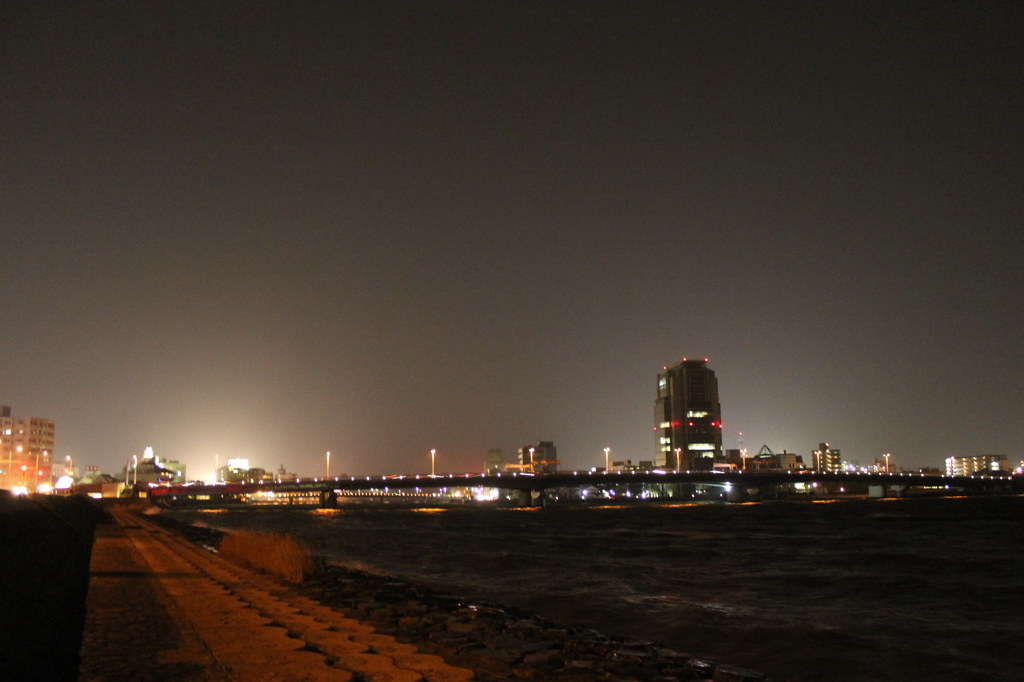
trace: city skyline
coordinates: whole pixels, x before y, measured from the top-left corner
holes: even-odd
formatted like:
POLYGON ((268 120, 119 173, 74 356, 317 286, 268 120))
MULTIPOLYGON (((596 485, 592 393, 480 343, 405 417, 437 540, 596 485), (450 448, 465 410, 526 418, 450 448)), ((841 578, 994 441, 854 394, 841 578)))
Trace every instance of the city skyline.
POLYGON ((203 477, 218 456, 316 474, 330 450, 332 472, 429 471, 432 448, 440 471, 481 470, 489 449, 553 440, 565 469, 603 466, 605 447, 621 458, 651 456, 651 388, 660 367, 707 356, 719 382, 724 447, 768 445, 808 457, 821 441, 864 463, 889 452, 900 467, 941 466, 946 457, 998 453, 1023 458, 1024 278, 1024 109, 1021 7, 1011 3, 914 8, 871 2, 832 11, 793 5, 719 6, 656 3, 537 6, 428 3, 412 6, 337 4, 239 11, 222 3, 156 4, 119 7, 48 7, 26 2, 0 10, 0 120, 6 141, 0 159, 1 402, 56 423, 55 457, 116 471, 147 446, 203 477))

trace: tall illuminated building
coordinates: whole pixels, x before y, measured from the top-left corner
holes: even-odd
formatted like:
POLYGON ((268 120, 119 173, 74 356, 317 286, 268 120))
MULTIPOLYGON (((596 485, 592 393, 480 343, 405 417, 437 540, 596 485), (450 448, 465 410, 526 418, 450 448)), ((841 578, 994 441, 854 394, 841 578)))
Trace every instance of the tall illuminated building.
POLYGON ((665 367, 658 377, 654 417, 656 440, 656 464, 672 470, 711 470, 716 463, 723 463, 721 410, 719 400, 717 379, 713 370, 707 368, 707 359, 691 360, 684 358, 682 362, 672 367, 665 367))

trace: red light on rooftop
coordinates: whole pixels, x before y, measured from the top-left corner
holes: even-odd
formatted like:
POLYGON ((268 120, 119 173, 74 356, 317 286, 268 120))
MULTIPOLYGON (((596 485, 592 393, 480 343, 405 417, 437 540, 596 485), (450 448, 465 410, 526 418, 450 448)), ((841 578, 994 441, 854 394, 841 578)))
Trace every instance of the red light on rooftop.
POLYGON ((704 360, 705 363, 708 362, 708 358, 705 357, 704 360))

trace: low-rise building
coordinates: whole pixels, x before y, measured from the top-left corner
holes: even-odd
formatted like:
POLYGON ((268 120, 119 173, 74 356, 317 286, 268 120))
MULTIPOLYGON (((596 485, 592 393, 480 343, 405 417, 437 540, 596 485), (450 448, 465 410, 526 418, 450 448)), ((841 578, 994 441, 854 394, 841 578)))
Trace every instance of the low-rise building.
POLYGON ((840 450, 831 448, 828 442, 820 442, 817 450, 812 452, 812 467, 814 471, 821 472, 841 472, 843 469, 840 450))
POLYGON ((756 455, 745 459, 747 469, 754 471, 787 471, 802 470, 806 468, 801 456, 794 453, 789 453, 785 450, 781 453, 775 453, 765 443, 756 455))
POLYGON ((557 451, 552 441, 541 441, 534 445, 524 445, 518 452, 519 464, 522 470, 537 473, 556 473, 559 468, 560 462, 557 458, 557 451))
MULTIPOLYGON (((271 475, 271 479, 278 482, 295 480, 299 480, 299 476, 297 474, 287 471, 284 465, 281 463, 275 475, 271 475)), ((339 475, 344 477, 344 474, 339 475)))
POLYGON ((953 456, 946 459, 946 474, 952 476, 969 476, 975 473, 982 473, 998 471, 1009 471, 1008 455, 996 454, 983 454, 972 456, 953 456))
POLYGON ((53 463, 55 425, 53 420, 37 417, 13 417, 11 406, 1 406, 0 412, 0 487, 11 489, 17 486, 22 486, 31 491, 35 491, 38 486, 53 483, 53 463))
POLYGON ((125 488, 125 483, 107 474, 97 473, 87 483, 83 482, 74 486, 74 492, 96 498, 116 498, 121 496, 125 488))
POLYGON ((178 484, 186 482, 186 466, 180 462, 162 459, 153 453, 153 447, 146 447, 141 461, 135 455, 127 463, 125 469, 125 480, 128 485, 145 484, 172 483, 178 484))
POLYGON ((488 475, 492 475, 502 473, 505 469, 505 465, 503 453, 501 449, 491 449, 488 452, 485 462, 485 473, 488 475))

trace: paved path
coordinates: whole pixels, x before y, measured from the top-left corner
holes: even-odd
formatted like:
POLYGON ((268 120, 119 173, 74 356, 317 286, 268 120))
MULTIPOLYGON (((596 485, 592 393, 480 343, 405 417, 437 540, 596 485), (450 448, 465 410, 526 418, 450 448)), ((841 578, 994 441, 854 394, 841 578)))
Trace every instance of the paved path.
POLYGON ((472 679, 473 671, 448 665, 438 656, 419 653, 414 645, 396 642, 392 637, 375 633, 373 628, 300 595, 273 580, 230 563, 135 514, 113 508, 109 511, 116 522, 98 525, 92 557, 80 680, 86 682, 119 680, 234 681, 324 680, 382 682, 460 682, 472 679))

